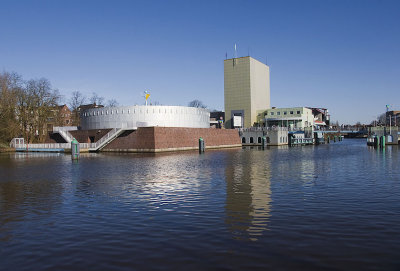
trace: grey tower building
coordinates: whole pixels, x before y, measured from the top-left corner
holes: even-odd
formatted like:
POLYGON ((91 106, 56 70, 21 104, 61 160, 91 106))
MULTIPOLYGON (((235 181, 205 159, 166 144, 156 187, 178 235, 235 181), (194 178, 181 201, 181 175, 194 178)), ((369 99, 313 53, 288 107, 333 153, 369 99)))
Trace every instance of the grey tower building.
POLYGON ((257 113, 270 108, 270 79, 269 66, 268 66, 253 58, 248 56, 239 58, 228 59, 224 61, 224 92, 225 114, 225 128, 246 127, 250 127, 257 121, 257 113))

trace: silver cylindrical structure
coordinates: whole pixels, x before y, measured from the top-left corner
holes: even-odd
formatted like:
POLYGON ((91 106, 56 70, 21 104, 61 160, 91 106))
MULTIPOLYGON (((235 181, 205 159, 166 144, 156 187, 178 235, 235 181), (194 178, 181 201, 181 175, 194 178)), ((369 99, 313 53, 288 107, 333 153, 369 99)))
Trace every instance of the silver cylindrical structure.
POLYGON ((209 128, 210 114, 207 109, 191 107, 175 106, 120 106, 118 107, 108 107, 87 109, 81 113, 81 127, 83 130, 98 129, 123 128, 152 127, 150 126, 171 127, 205 128, 209 128))

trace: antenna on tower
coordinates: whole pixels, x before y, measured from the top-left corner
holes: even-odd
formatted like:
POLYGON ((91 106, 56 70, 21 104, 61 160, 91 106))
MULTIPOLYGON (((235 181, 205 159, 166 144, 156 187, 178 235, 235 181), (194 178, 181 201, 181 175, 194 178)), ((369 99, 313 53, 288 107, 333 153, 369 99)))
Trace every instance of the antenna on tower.
POLYGON ((234 49, 234 58, 237 58, 237 46, 235 42, 234 49))

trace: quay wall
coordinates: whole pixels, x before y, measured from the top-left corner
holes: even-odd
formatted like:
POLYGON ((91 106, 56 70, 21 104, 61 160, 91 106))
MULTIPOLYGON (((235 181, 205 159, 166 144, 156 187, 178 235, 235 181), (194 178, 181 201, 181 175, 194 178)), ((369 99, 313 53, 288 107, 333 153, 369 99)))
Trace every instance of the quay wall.
POLYGON ((102 149, 102 151, 127 152, 159 152, 168 151, 191 150, 198 149, 198 142, 200 137, 204 138, 206 149, 213 148, 236 147, 240 147, 241 143, 239 135, 236 130, 204 128, 192 128, 170 127, 140 127, 136 130, 126 131, 102 149))

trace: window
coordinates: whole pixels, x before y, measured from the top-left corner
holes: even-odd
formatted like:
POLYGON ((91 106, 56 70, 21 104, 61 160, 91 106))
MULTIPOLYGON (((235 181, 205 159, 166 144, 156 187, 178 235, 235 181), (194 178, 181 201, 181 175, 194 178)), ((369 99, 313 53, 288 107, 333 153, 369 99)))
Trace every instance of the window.
POLYGON ((262 141, 261 137, 258 137, 258 143, 262 143, 262 141))
POLYGON ((300 111, 297 111, 297 114, 300 114, 300 111))
POLYGON ((284 115, 287 115, 287 111, 284 111, 284 115))
POLYGON ((250 143, 254 143, 254 141, 253 137, 250 137, 250 143))
POLYGON ((278 110, 277 115, 280 115, 281 112, 279 111, 278 110))
POLYGON ((246 140, 244 136, 242 139, 242 143, 246 143, 246 140))
POLYGON ((274 115, 274 112, 270 112, 270 115, 274 115))
POLYGON ((130 109, 128 109, 128 114, 130 114, 130 109))
POLYGON ((293 111, 290 111, 291 116, 293 113, 293 111))

